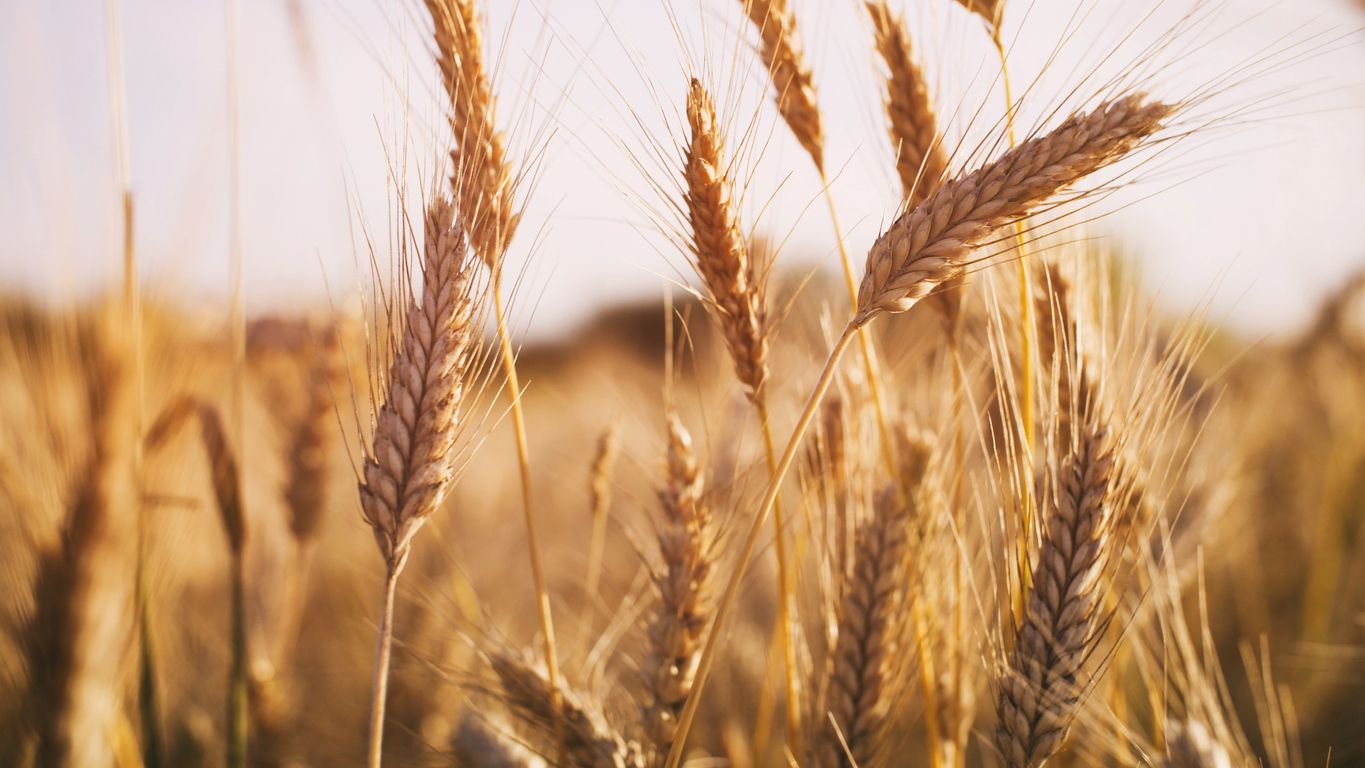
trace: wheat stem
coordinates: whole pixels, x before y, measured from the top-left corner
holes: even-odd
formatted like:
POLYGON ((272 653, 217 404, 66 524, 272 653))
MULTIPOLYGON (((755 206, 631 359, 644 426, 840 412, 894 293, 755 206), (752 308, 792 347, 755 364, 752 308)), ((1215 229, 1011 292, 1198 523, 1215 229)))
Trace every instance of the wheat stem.
POLYGON ((249 712, 248 707, 246 622, 244 561, 243 552, 239 549, 233 552, 231 559, 231 652, 228 705, 227 765, 231 767, 245 766, 247 757, 249 712))
POLYGON ((857 332, 857 326, 850 322, 833 345, 819 378, 794 428, 743 543, 737 564, 730 577, 716 609, 698 665, 696 680, 679 720, 678 729, 667 759, 666 768, 677 768, 681 763, 688 733, 696 715, 702 693, 714 659, 726 617, 734 603, 761 531, 779 495, 782 480, 791 467, 803 438, 833 380, 839 362, 857 332))
POLYGON ((398 578, 406 562, 405 558, 390 561, 387 566, 374 666, 370 712, 367 767, 380 768, 382 761, 382 747, 387 691, 391 658, 395 596, 398 578))
MULTIPOLYGON (((882 459, 890 477, 896 477, 897 471, 887 411, 879 382, 876 360, 869 332, 861 326, 856 330, 865 374, 872 399, 878 426, 882 459)), ((843 273, 850 297, 851 306, 856 307, 858 303, 858 283, 851 265, 831 188, 824 170, 821 166, 819 170, 821 184, 832 225, 834 229, 843 273)))
MULTIPOLYGON (((1014 609, 1016 621, 1021 621, 1024 609, 1023 596, 1029 588, 1031 575, 1027 566, 1028 555, 1027 550, 1034 524, 1034 502, 1029 491, 1029 474, 1035 442, 1035 373, 1033 364, 1035 340, 1031 279, 1027 264, 1027 256, 1023 219, 1014 223, 1017 276, 1019 287, 1019 299, 1020 409, 1024 455, 1020 463, 1019 489, 1022 502, 1016 555, 1018 576, 1021 587, 1016 594, 1014 609)), ((1011 150, 1017 146, 1014 99, 1008 69, 1006 51, 998 23, 991 27, 991 40, 1000 60, 1007 132, 1011 150)))
MULTIPOLYGON (((784 658, 788 749, 794 754, 800 754, 801 718, 799 680, 797 676, 797 660, 794 636, 794 612, 793 608, 795 589, 786 543, 786 528, 780 498, 773 502, 773 523, 779 582, 778 629, 784 658)), ((770 482, 774 482, 777 477, 777 456, 771 426, 766 396, 761 395, 754 401, 763 437, 770 482)))
MULTIPOLYGON (((528 554, 541 633, 552 706, 555 712, 560 712, 560 675, 551 608, 533 510, 532 483, 521 391, 503 300, 501 262, 493 271, 493 295, 498 341, 513 423, 519 469, 523 514, 527 537, 528 554)), ((556 742, 563 762, 564 741, 561 721, 556 716, 555 723, 556 742)))

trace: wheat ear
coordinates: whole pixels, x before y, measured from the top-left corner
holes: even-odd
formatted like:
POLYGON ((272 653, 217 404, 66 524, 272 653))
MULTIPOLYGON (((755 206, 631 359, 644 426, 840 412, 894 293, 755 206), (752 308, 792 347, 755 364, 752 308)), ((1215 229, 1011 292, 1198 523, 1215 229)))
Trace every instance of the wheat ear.
MULTIPOLYGON (((891 10, 886 0, 868 0, 866 7, 872 22, 876 47, 886 67, 886 104, 890 139, 896 155, 897 172, 900 179, 906 208, 914 208, 939 187, 948 171, 948 159, 925 75, 915 60, 909 35, 903 19, 891 10)), ((930 295, 930 303, 941 316, 951 344, 955 344, 965 284, 964 276, 958 276, 947 281, 930 295)))
POLYGON ((998 683, 996 742, 1008 765, 1020 768, 1037 767, 1058 751, 1079 706, 1084 686, 1080 672, 1100 636, 1101 580, 1113 549, 1111 491, 1114 481, 1114 461, 1108 429, 1099 414, 1090 409, 1075 445, 1058 467, 1055 488, 1039 489, 1038 498, 1051 510, 1044 523, 1044 534, 1033 570, 1023 621, 1016 631, 1008 665, 998 683))
POLYGON ((686 108, 690 135, 684 158, 685 203, 690 222, 692 260, 706 290, 708 309, 720 327, 738 378, 751 402, 759 402, 768 373, 767 357, 769 344, 765 269, 751 258, 732 200, 733 183, 724 153, 724 137, 718 126, 713 99, 696 78, 691 81, 686 108))
POLYGON ((503 296, 503 257, 520 218, 514 207, 515 180, 505 156, 501 134, 497 131, 494 100, 483 60, 482 33, 475 0, 423 0, 432 19, 438 62, 451 106, 451 126, 454 139, 452 189, 464 217, 472 222, 473 248, 491 272, 495 322, 516 447, 529 563, 552 695, 558 692, 559 668, 551 607, 534 515, 530 460, 521 387, 503 296))
POLYGON ((884 311, 906 311, 942 281, 962 270, 973 249, 1002 226, 1089 173, 1101 169, 1139 146, 1160 127, 1160 120, 1174 108, 1136 95, 1103 104, 1092 112, 1075 115, 1054 131, 1025 143, 986 166, 951 180, 921 205, 900 217, 874 244, 868 256, 869 268, 854 315, 835 342, 799 417, 744 540, 737 564, 725 586, 703 649, 693 690, 683 712, 666 768, 680 766, 686 735, 692 722, 728 615, 755 548, 760 530, 765 525, 802 440, 834 378, 838 362, 862 326, 884 311))
POLYGON ((565 688, 553 693, 547 677, 539 668, 517 655, 497 650, 488 660, 501 685, 506 704, 530 726, 546 737, 552 737, 560 741, 565 757, 563 764, 583 768, 644 768, 645 762, 639 745, 623 738, 608 722, 600 710, 581 695, 565 688))
MULTIPOLYGON (((591 466, 589 486, 592 517, 592 528, 585 585, 585 593, 589 599, 596 595, 600 579, 607 526, 612 500, 612 475, 620 450, 620 438, 618 426, 612 423, 599 437, 591 466)), ((585 617, 585 628, 589 624, 585 617)))
POLYGON ((451 751, 455 759, 455 765, 479 768, 546 768, 545 761, 502 732, 502 724, 495 722, 488 722, 483 714, 471 712, 464 715, 451 738, 451 751))
POLYGON ((57 547, 41 557, 34 587, 35 612, 27 628, 25 648, 29 679, 28 711, 36 736, 35 764, 101 768, 115 766, 112 742, 123 706, 126 653, 135 631, 130 615, 133 604, 131 518, 135 502, 132 447, 136 441, 129 380, 116 357, 102 355, 94 370, 87 372, 93 448, 65 518, 57 547))
POLYGON ((879 495, 872 517, 857 527, 852 565, 839 607, 837 644, 833 650, 827 710, 819 719, 822 730, 818 766, 874 766, 882 756, 886 733, 893 720, 893 707, 899 697, 903 658, 911 652, 904 639, 908 619, 906 590, 909 525, 914 507, 901 501, 901 495, 893 491, 879 495))
POLYGON ((874 243, 868 254, 866 274, 860 288, 856 323, 864 324, 881 312, 903 312, 946 280, 962 273, 973 250, 989 241, 997 232, 1082 179, 1129 154, 1163 126, 1161 121, 1175 109, 1138 93, 1107 102, 1088 112, 1076 114, 1050 133, 1030 139, 987 165, 949 181, 921 204, 900 217, 874 243))
POLYGON ((424 218, 424 241, 421 268, 421 296, 409 300, 388 374, 370 448, 364 462, 359 490, 363 516, 371 527, 387 567, 376 660, 370 728, 369 765, 374 768, 381 762, 383 718, 391 650, 393 603, 397 580, 410 552, 412 538, 439 505, 454 480, 456 439, 460 407, 470 378, 478 367, 476 338, 479 309, 467 241, 448 200, 439 197, 430 203, 424 218))
POLYGON ((712 611, 717 532, 704 499, 704 482, 689 435, 676 414, 669 413, 666 482, 658 495, 663 518, 657 532, 662 566, 653 576, 658 601, 647 629, 649 656, 642 670, 646 697, 643 719, 657 756, 667 754, 676 730, 678 716, 691 690, 703 633, 712 611))
POLYGON ((999 28, 1004 6, 1004 0, 955 0, 958 4, 982 18, 993 33, 999 28))
POLYGON ((432 19, 437 62, 451 106, 450 125, 454 141, 452 186, 474 250, 490 269, 496 266, 514 233, 518 219, 513 200, 514 184, 505 156, 504 139, 495 124, 495 103, 484 64, 481 26, 474 0, 423 0, 432 19))
POLYGON ((936 188, 947 173, 948 161, 925 76, 915 60, 909 36, 902 19, 892 11, 885 0, 873 0, 865 4, 873 25, 876 47, 886 67, 886 108, 889 119, 889 134, 896 156, 897 169, 905 196, 907 207, 913 208, 921 202, 936 188))
POLYGON ((761 40, 761 56, 775 86, 777 106, 780 114, 804 149, 808 152, 817 167, 824 168, 824 137, 812 74, 805 60, 796 31, 796 18, 785 0, 742 0, 749 18, 758 27, 761 40))

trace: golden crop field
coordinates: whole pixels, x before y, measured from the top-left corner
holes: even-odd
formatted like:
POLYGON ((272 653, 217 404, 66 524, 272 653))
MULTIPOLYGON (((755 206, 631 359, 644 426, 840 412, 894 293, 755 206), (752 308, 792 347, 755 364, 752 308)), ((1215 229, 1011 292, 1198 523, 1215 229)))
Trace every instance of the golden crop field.
MULTIPOLYGON (((1261 336, 1199 305, 1160 300, 1142 267, 1147 253, 1103 229, 1107 217, 1161 198, 1208 169, 1185 153, 1210 151, 1234 168, 1294 150, 1236 143, 1246 125, 1292 118, 1295 89, 1264 86, 1329 50, 1361 51, 1360 25, 1294 28, 1238 54, 1216 45, 1238 18, 1203 0, 1105 26, 1103 6, 1080 1, 1063 28, 1028 22, 1029 0, 671 0, 640 4, 678 31, 641 100, 579 49, 580 76, 618 103, 608 159, 565 105, 531 100, 508 75, 507 30, 489 24, 484 5, 516 10, 499 21, 556 31, 556 14, 599 14, 605 40, 631 35, 598 3, 388 0, 375 4, 405 37, 395 99, 364 152, 388 168, 387 210, 352 212, 359 282, 330 287, 330 299, 258 310, 243 293, 237 207, 231 207, 221 302, 144 277, 137 232, 157 224, 142 208, 138 178, 120 165, 116 278, 60 303, 0 285, 0 748, 3 766, 574 766, 578 768, 1100 766, 1308 768, 1365 764, 1365 251, 1344 257, 1325 291, 1280 297, 1308 321, 1261 336), (554 337, 525 332, 538 300, 526 276, 599 270, 586 282, 614 283, 611 270, 553 239, 556 206, 532 207, 548 190, 541 165, 575 149, 605 167, 673 273, 626 302, 576 293, 585 321, 554 337), (826 93, 852 86, 820 79, 811 49, 866 69, 862 114, 821 107, 826 93), (842 121, 874 122, 871 157, 892 185, 867 180, 832 136, 842 121), (933 36, 924 18, 945 19, 988 56, 969 65, 933 36), (1047 37, 1042 72, 1025 71, 1012 52, 1023 34, 1047 37), (885 196, 889 215, 848 205, 838 186, 885 196), (415 141, 418 110, 438 115, 434 154, 415 141), (828 16, 854 17, 863 37, 829 39, 828 16), (1051 63, 1077 50, 1094 68, 1051 63), (779 176, 754 170, 780 153, 779 176), (1182 68, 1201 54, 1213 69, 1182 68)), ((126 145, 118 0, 87 10, 106 14, 113 143, 126 145)), ((1258 278, 1288 293, 1301 256, 1279 252, 1258 278)), ((1210 200, 1176 225, 1216 239, 1222 216, 1210 200)), ((1266 201, 1249 215, 1292 231, 1326 223, 1295 220, 1266 201)), ((258 148, 230 130, 226 156, 236 161, 258 148)), ((235 68, 252 50, 227 48, 230 99, 235 68)), ((1343 165, 1341 184, 1365 185, 1365 168, 1343 165)), ((1290 194, 1327 197, 1336 178, 1290 194)))

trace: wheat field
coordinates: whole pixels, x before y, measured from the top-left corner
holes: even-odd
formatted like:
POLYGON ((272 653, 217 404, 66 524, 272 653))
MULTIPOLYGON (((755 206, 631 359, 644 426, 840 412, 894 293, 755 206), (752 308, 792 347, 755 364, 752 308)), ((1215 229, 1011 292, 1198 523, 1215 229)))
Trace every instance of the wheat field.
MULTIPOLYGON (((57 305, 5 288, 0 299, 0 599, 0 764, 19 766, 578 766, 583 768, 1101 766, 1302 768, 1365 765, 1365 256, 1322 297, 1292 297, 1312 321, 1261 339, 1198 308, 1158 301, 1137 252, 1104 231, 1104 218, 1206 171, 1186 161, 1190 147, 1219 147, 1288 96, 1257 87, 1334 46, 1358 43, 1354 30, 1294 31, 1243 58, 1217 59, 1210 77, 1177 67, 1219 35, 1218 4, 1195 0, 1143 48, 1122 46, 1134 30, 1108 28, 1092 52, 1098 65, 1021 76, 1011 52, 1031 6, 1025 0, 661 1, 659 17, 708 29, 700 46, 678 31, 677 72, 648 84, 654 100, 620 105, 611 174, 674 270, 657 293, 610 306, 584 295, 592 319, 560 338, 527 338, 524 320, 535 308, 522 258, 573 271, 575 254, 541 247, 555 217, 530 216, 543 161, 586 128, 555 111, 529 136, 482 0, 404 0, 385 12, 420 35, 403 53, 430 88, 406 88, 383 125, 405 125, 413 101, 437 116, 435 153, 385 129, 369 148, 391 171, 383 231, 354 213, 363 284, 284 311, 251 311, 241 289, 242 240, 234 234, 221 304, 140 280, 138 184, 121 175, 121 275, 95 295, 57 305), (857 15, 863 38, 838 40, 877 87, 864 93, 893 214, 852 209, 833 190, 846 162, 830 130, 851 115, 821 108, 827 83, 810 61, 826 13, 857 15), (777 151, 826 259, 802 263, 765 204, 779 193, 755 167, 777 151), (923 35, 920 4, 965 29, 993 58, 975 70, 923 35), (877 226, 866 249, 847 242, 849 220, 877 226)), ((556 11, 525 3, 511 23, 547 25, 556 11)), ((582 77, 613 94, 585 47, 582 77)), ((113 85, 115 145, 126 140, 113 85)), ((1083 44, 1060 30, 1054 54, 1083 44)))

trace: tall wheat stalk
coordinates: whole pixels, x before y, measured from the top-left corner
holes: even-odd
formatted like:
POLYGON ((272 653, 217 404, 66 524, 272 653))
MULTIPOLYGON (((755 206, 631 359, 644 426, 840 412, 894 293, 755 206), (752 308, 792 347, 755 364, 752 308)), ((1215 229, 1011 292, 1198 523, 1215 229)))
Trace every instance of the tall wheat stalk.
POLYGON ((34 587, 35 609, 24 638, 29 690, 24 703, 35 737, 34 764, 78 768, 114 768, 116 735, 122 715, 125 653, 135 630, 131 617, 134 585, 130 581, 130 514, 134 508, 135 494, 131 449, 137 435, 133 432, 130 385, 122 357, 102 348, 86 374, 91 448, 65 515, 58 543, 40 558, 34 587))
POLYGON ((146 575, 147 526, 142 501, 144 490, 144 456, 141 436, 145 427, 143 398, 145 373, 142 305, 137 283, 137 251, 128 128, 121 8, 118 0, 106 0, 107 64, 111 126, 116 162, 116 175, 122 207, 122 295, 126 326, 129 330, 131 361, 131 407, 133 425, 131 454, 134 486, 137 490, 136 543, 134 574, 134 606, 138 629, 138 702, 143 761, 147 768, 159 768, 163 761, 154 659, 152 647, 149 590, 146 575))
MULTIPOLYGON (((916 207, 938 188, 948 170, 948 158, 925 76, 915 60, 906 23, 882 0, 871 0, 865 4, 873 26, 875 46, 886 67, 886 106, 890 134, 906 208, 916 207)), ((940 727, 943 722, 955 723, 959 713, 939 710, 937 691, 941 683, 936 678, 931 643, 923 640, 915 645, 921 656, 919 669, 926 694, 924 719, 933 765, 940 766, 959 751, 955 735, 950 748, 940 727)), ((941 315, 954 367, 954 409, 958 406, 964 394, 960 367, 959 338, 961 308, 966 280, 959 276, 947 281, 927 297, 932 307, 941 315)), ((956 692, 961 684, 958 636, 951 643, 948 674, 953 688, 953 702, 958 700, 956 692)), ((916 601, 913 611, 924 619, 915 623, 920 629, 933 618, 927 615, 933 606, 916 601)), ((960 614, 961 568, 954 567, 954 612, 960 614)), ((962 473, 962 461, 954 417, 953 450, 958 476, 962 473)), ((955 617, 952 625, 955 631, 963 624, 955 617)), ((952 728, 954 734, 963 729, 952 728)))
MULTIPOLYGON (((740 227, 732 198, 734 184, 724 151, 725 138, 717 122, 713 99, 696 78, 691 81, 686 107, 690 136, 684 158, 684 202, 690 225, 690 256, 706 293, 706 308, 720 328, 738 379, 759 420, 770 478, 776 470, 776 457, 765 387, 768 376, 769 325, 767 303, 767 265, 756 262, 740 227)), ((778 636, 783 653, 788 739, 794 743, 800 732, 800 696, 794 628, 794 581, 780 501, 774 507, 774 537, 778 579, 778 636)))
POLYGON ((188 422, 194 422, 199 427, 199 440, 208 462, 212 492, 228 545, 229 559, 229 610, 230 654, 226 711, 227 730, 226 761, 228 765, 244 765, 246 761, 250 718, 246 616, 245 551, 247 540, 247 522, 242 503, 242 492, 238 460, 231 446, 222 415, 215 405, 194 397, 184 396, 172 401, 162 412, 149 429, 145 438, 145 447, 148 453, 162 449, 173 434, 188 422))
MULTIPOLYGON (((774 86, 778 110, 789 128, 810 157, 818 173, 823 195, 834 232, 850 304, 856 306, 857 281, 846 245, 825 163, 823 129, 813 78, 800 46, 795 16, 785 0, 741 0, 750 19, 757 26, 762 43, 760 52, 774 86)), ((860 329, 857 334, 868 384, 877 415, 882 455, 887 471, 894 474, 895 462, 893 443, 872 342, 867 333, 860 329)))
MULTIPOLYGON (((1018 303, 1019 323, 1018 352, 1020 360, 1019 391, 1019 419, 1025 456, 1032 458, 1036 445, 1037 397, 1036 390, 1037 372, 1034 364, 1037 345, 1033 293, 1028 265, 1024 221, 1015 223, 1016 274, 1019 287, 1018 303)), ((1011 147, 1017 146, 1015 106, 1003 36, 1004 0, 956 0, 963 6, 983 20, 1000 63, 1005 112, 1006 133, 1011 147)), ((1027 567, 1028 542, 1035 527, 1035 502, 1032 498, 1028 462, 1020 464, 1020 475, 1017 479, 1021 500, 1019 531, 1016 547, 1017 578, 1021 588, 1014 594, 1021 600, 1028 588, 1031 575, 1027 567)), ((1014 612, 1016 622, 1021 621, 1024 608, 1023 602, 1015 601, 1014 612)))
POLYGON ((450 123, 454 144, 452 190, 466 224, 473 249, 491 272, 494 315, 515 440, 531 573, 551 695, 556 697, 560 689, 560 673, 550 600, 533 511, 532 479, 520 380, 506 314, 503 286, 504 254, 520 220, 513 198, 515 184, 495 117, 495 101, 483 60, 482 33, 475 0, 423 0, 433 23, 436 59, 450 103, 450 123))
POLYGON ((1019 218, 1092 173, 1110 165, 1144 144, 1173 112, 1175 107, 1148 99, 1145 94, 1131 94, 1073 115, 1054 131, 1028 140, 986 165, 948 181, 920 205, 902 215, 872 244, 854 315, 835 342, 792 433, 741 548, 740 559, 723 592, 699 662, 697 680, 680 719, 679 734, 669 755, 668 768, 677 768, 728 615, 748 567, 761 528, 766 523, 785 476, 832 380, 838 362, 859 329, 881 314, 905 312, 945 281, 962 273, 976 249, 1019 218))
MULTIPOLYGON (((459 469, 454 444, 459 430, 462 400, 480 365, 476 334, 481 315, 481 298, 474 279, 475 266, 462 225, 447 198, 437 198, 430 203, 424 216, 424 239, 420 270, 422 295, 409 297, 400 328, 391 333, 397 346, 389 367, 377 415, 372 442, 365 458, 359 492, 363 515, 373 530, 386 570, 372 694, 368 765, 375 768, 381 764, 384 715, 392 642, 394 601, 397 581, 408 558, 413 537, 444 499, 459 469)), ((412 267, 404 254, 402 264, 409 275, 412 267)))

